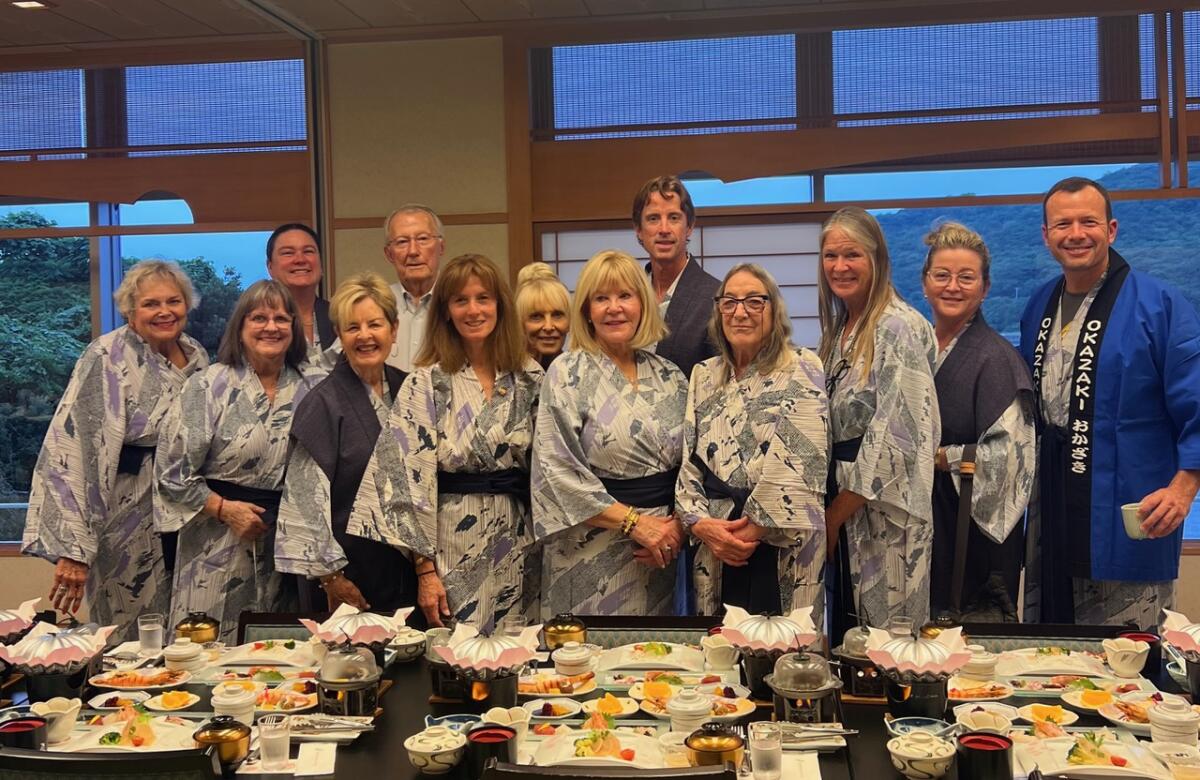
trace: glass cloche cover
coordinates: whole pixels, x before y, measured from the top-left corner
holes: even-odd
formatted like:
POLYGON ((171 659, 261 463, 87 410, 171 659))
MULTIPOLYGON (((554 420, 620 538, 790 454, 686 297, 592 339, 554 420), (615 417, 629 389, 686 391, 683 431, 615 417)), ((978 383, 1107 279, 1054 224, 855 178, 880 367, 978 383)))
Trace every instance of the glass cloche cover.
POLYGON ((320 679, 324 682, 338 683, 361 680, 365 681, 377 679, 381 673, 371 652, 363 648, 345 646, 332 649, 325 655, 320 668, 320 679))
POLYGON ((769 682, 772 688, 784 691, 813 691, 827 688, 834 680, 828 662, 823 656, 813 653, 802 652, 784 654, 776 663, 769 682))

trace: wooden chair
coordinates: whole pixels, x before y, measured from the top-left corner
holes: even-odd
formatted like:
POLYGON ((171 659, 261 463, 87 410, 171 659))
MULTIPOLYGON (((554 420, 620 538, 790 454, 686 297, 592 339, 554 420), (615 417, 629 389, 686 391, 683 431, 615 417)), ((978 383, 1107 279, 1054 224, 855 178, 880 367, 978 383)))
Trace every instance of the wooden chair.
MULTIPOLYGON (((631 771, 623 767, 586 767, 574 766, 548 767, 502 763, 491 758, 485 766, 481 780, 565 780, 572 777, 581 780, 631 778, 631 771)), ((737 774, 732 764, 721 766, 650 769, 638 769, 636 773, 637 780, 736 780, 737 774)))
POLYGON ((141 778, 145 780, 217 780, 223 776, 214 750, 185 750, 157 752, 142 754, 120 753, 60 753, 3 747, 0 751, 0 780, 85 780, 89 778, 141 778))

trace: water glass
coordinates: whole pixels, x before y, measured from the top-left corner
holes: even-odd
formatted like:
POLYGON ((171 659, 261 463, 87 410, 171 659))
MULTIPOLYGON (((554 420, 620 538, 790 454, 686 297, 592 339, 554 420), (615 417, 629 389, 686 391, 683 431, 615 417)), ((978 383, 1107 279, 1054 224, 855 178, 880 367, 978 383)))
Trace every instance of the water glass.
POLYGON ((164 618, 162 614, 153 613, 143 615, 138 618, 138 632, 140 648, 140 654, 144 656, 152 656, 160 654, 163 648, 164 618))
POLYGON ((515 638, 519 638, 522 632, 528 626, 528 619, 521 615, 509 614, 497 621, 495 632, 496 636, 502 636, 515 638))
POLYGON ((282 715, 267 715, 259 718, 257 722, 259 734, 259 746, 263 772, 280 771, 288 768, 290 756, 290 717, 282 715))
POLYGON ((782 733, 779 723, 762 721, 751 723, 749 735, 750 739, 751 761, 755 780, 779 780, 781 775, 782 753, 782 733))

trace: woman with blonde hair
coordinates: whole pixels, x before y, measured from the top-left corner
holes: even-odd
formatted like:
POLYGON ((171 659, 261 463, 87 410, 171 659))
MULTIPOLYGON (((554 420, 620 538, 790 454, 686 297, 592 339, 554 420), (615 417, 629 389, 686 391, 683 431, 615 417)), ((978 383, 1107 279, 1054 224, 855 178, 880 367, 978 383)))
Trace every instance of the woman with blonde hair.
POLYGON ((665 336, 665 327, 645 273, 631 256, 610 249, 591 257, 581 273, 571 313, 572 349, 551 364, 541 390, 533 476, 534 534, 545 544, 541 607, 544 618, 558 613, 664 615, 673 611, 674 558, 680 553, 682 533, 672 514, 675 482, 681 458, 687 382, 677 366, 648 350, 665 336))
POLYGON ((676 512, 693 537, 702 544, 692 569, 699 614, 719 614, 723 605, 735 605, 754 613, 784 614, 797 607, 812 606, 819 626, 823 613, 823 575, 826 548, 823 504, 828 456, 828 409, 821 363, 814 353, 792 346, 790 320, 778 286, 766 271, 755 264, 738 264, 729 271, 717 292, 708 335, 720 354, 697 365, 691 375, 685 426, 685 456, 676 487, 676 512))
POLYGON ((412 562, 401 552, 388 545, 346 533, 347 523, 356 494, 376 442, 407 374, 385 363, 394 342, 398 320, 397 300, 386 281, 375 272, 353 276, 339 286, 328 307, 333 329, 341 343, 341 353, 329 375, 309 393, 297 407, 291 430, 292 445, 280 511, 275 557, 278 570, 308 578, 301 588, 302 606, 307 595, 310 608, 318 611, 347 603, 358 608, 386 612, 415 604, 416 588, 412 562), (311 585, 316 581, 324 592, 323 598, 311 585))
POLYGON ((982 237, 961 224, 946 222, 923 239, 929 248, 923 270, 923 289, 932 309, 938 348, 935 377, 941 424, 933 498, 934 527, 931 604, 934 615, 985 622, 1016 621, 1019 582, 1024 552, 1022 521, 1032 488, 1036 466, 1033 387, 1028 368, 1016 349, 986 323, 981 307, 990 286, 990 257, 982 237), (973 476, 968 481, 961 475, 972 472, 965 464, 973 465, 973 476), (966 545, 958 545, 959 534, 966 534, 966 545))
POLYGON ((534 262, 523 267, 517 275, 516 307, 527 341, 527 349, 532 357, 545 369, 563 350, 569 326, 570 296, 565 286, 546 263, 534 262))
POLYGON ((937 352, 932 326, 897 295, 891 284, 889 255, 883 233, 874 217, 859 207, 846 207, 835 213, 822 227, 819 307, 822 329, 820 352, 826 371, 832 441, 826 524, 831 559, 837 550, 832 635, 836 640, 852 623, 851 614, 870 625, 883 626, 894 616, 907 615, 919 626, 928 618, 934 457, 940 431, 932 371, 937 352))
POLYGON ((361 483, 348 526, 349 533, 381 541, 412 553, 417 579, 417 603, 429 624, 437 627, 452 618, 483 628, 492 626, 519 605, 524 550, 529 543, 528 476, 534 412, 543 370, 526 354, 509 286, 494 263, 480 254, 455 257, 441 269, 434 285, 423 345, 415 360, 415 368, 403 384, 361 483))
POLYGON ((204 347, 184 333, 188 313, 198 304, 190 279, 175 263, 148 259, 129 268, 113 298, 127 324, 97 338, 81 354, 48 429, 34 472, 21 551, 56 563, 49 599, 57 609, 73 614, 86 598, 91 621, 119 626, 114 636, 124 640, 136 635, 134 622, 140 613, 166 613, 170 603, 174 537, 158 538, 152 520, 153 455, 162 424, 187 378, 209 366, 204 347))

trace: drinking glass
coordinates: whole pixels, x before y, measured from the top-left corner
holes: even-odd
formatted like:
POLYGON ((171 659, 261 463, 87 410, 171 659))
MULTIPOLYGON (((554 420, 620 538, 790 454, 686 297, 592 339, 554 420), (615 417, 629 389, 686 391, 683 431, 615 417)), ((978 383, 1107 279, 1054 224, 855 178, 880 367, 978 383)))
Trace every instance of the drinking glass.
POLYGON ((163 648, 164 618, 162 614, 153 613, 139 616, 138 621, 138 632, 140 648, 140 654, 144 656, 152 656, 160 654, 163 648))
POLYGON ((527 627, 528 623, 526 617, 519 615, 509 614, 497 621, 495 635, 517 638, 521 635, 522 631, 527 627))
POLYGON ((779 723, 762 721, 750 724, 750 735, 751 761, 755 780, 779 780, 781 775, 782 753, 782 733, 779 723))
POLYGON ((263 771, 277 771, 286 769, 289 765, 290 751, 290 717, 282 715, 267 715, 259 718, 257 724, 259 732, 259 746, 263 771))

